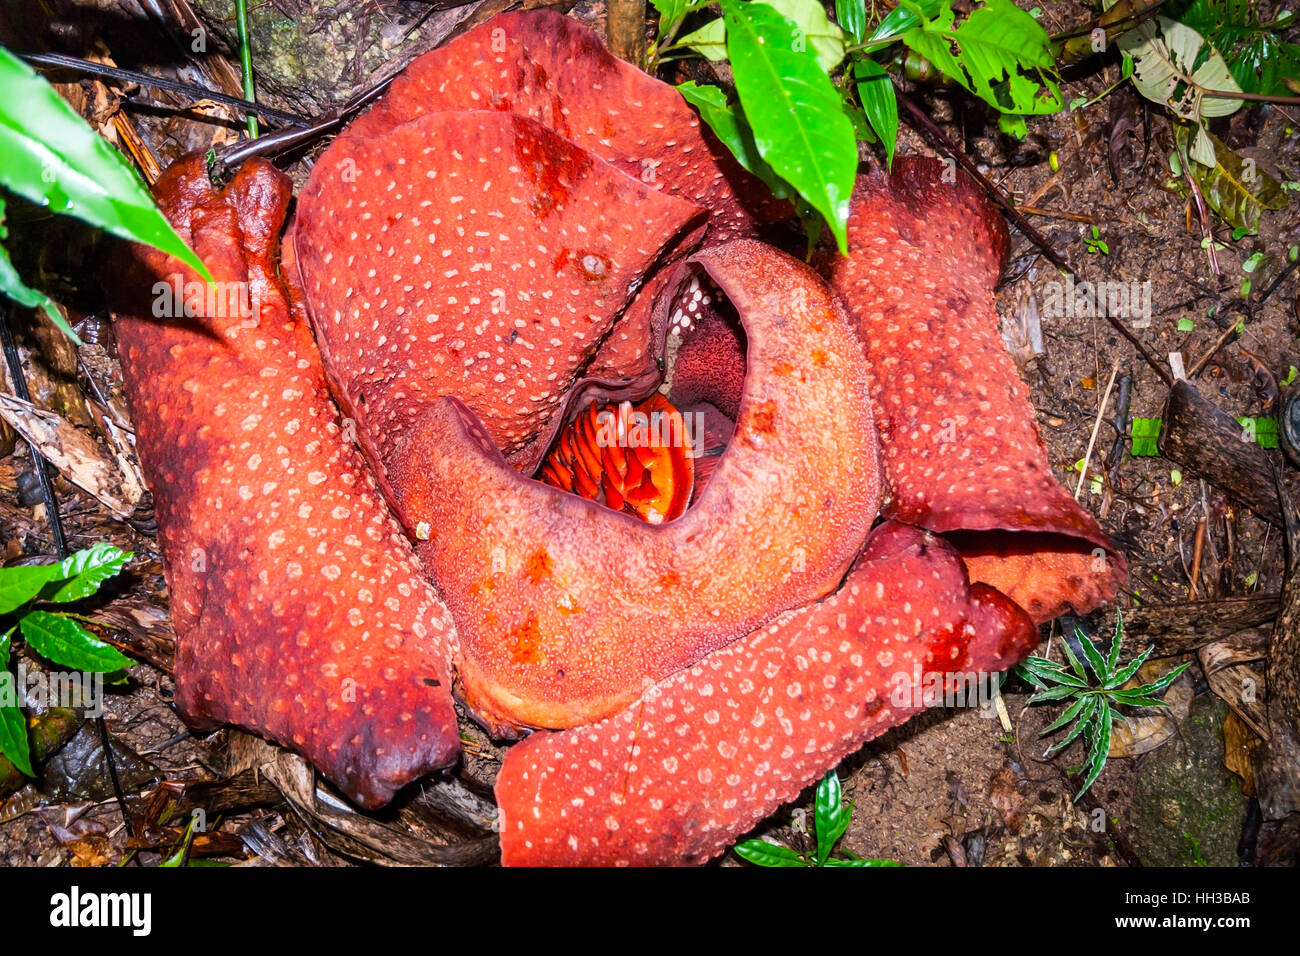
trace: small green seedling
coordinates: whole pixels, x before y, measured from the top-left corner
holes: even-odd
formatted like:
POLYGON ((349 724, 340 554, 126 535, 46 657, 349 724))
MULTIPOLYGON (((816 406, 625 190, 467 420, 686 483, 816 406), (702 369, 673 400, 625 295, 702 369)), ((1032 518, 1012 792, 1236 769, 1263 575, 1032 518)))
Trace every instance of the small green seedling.
POLYGON ((1083 241, 1089 253, 1099 253, 1103 255, 1108 255, 1109 251, 1107 243, 1100 238, 1100 234, 1098 226, 1094 225, 1091 228, 1091 237, 1085 237, 1083 241))
POLYGON ((1054 701, 1071 701, 1066 710, 1039 734, 1044 737, 1070 725, 1068 733, 1044 753, 1044 760, 1053 757, 1082 735, 1087 747, 1083 784, 1074 798, 1077 802, 1091 787, 1104 767, 1109 751, 1114 719, 1128 720, 1116 707, 1159 707, 1164 703, 1159 697, 1191 664, 1184 663, 1155 681, 1129 690, 1122 689, 1152 653, 1152 646, 1122 667, 1118 666, 1122 642, 1122 618, 1120 614, 1109 654, 1104 657, 1085 633, 1075 628, 1087 666, 1077 658, 1066 640, 1061 643, 1070 667, 1033 655, 1016 667, 1017 674, 1037 689, 1027 703, 1032 704, 1054 701))
MULTIPOLYGON (((123 670, 132 662, 110 645, 99 640, 78 623, 71 614, 45 610, 32 605, 56 605, 78 601, 95 593, 105 580, 118 574, 133 555, 107 543, 100 543, 53 564, 0 568, 0 629, 13 620, 0 636, 0 689, 13 690, 13 678, 9 671, 12 635, 19 630, 30 648, 51 663, 91 673, 111 673, 123 670)), ((0 753, 27 776, 33 776, 26 722, 15 693, 0 694, 0 753)))
POLYGON ((782 845, 754 838, 734 846, 735 853, 747 862, 766 867, 883 867, 900 866, 896 861, 864 859, 846 851, 846 857, 831 857, 831 851, 846 831, 852 817, 852 804, 845 806, 836 770, 832 769, 816 788, 814 823, 816 844, 815 851, 801 853, 782 845))
POLYGON ((1162 422, 1159 418, 1136 418, 1132 419, 1131 433, 1132 441, 1131 454, 1135 457, 1150 457, 1159 455, 1158 446, 1158 439, 1162 422))

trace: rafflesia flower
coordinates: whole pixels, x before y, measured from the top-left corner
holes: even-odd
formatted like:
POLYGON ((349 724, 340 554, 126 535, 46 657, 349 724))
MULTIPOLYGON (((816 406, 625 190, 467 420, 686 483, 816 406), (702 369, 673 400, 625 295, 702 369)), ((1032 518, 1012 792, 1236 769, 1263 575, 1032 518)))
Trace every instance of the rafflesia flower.
MULTIPOLYGON (((220 192, 209 185, 197 158, 184 159, 159 182, 163 207, 220 278, 252 283, 258 314, 167 325, 123 317, 119 333, 142 459, 156 498, 178 637, 177 702, 196 725, 239 724, 297 749, 362 805, 379 806, 408 781, 457 759, 452 690, 500 738, 540 728, 509 750, 496 785, 504 862, 697 862, 706 860, 865 741, 913 715, 924 703, 898 685, 1008 667, 1037 643, 1033 622, 1109 600, 1125 573, 1123 558, 1051 475, 1024 388, 998 337, 992 295, 1007 249, 1005 226, 972 185, 925 159, 862 176, 852 206, 849 256, 827 255, 814 270, 759 239, 787 211, 724 155, 673 89, 612 57, 587 29, 552 12, 504 14, 417 61, 319 157, 274 271, 288 189, 266 163, 249 164, 220 192), (674 409, 692 456, 595 440, 596 406, 625 417, 638 409, 674 409)), ((152 276, 176 271, 176 263, 142 256, 152 276)))

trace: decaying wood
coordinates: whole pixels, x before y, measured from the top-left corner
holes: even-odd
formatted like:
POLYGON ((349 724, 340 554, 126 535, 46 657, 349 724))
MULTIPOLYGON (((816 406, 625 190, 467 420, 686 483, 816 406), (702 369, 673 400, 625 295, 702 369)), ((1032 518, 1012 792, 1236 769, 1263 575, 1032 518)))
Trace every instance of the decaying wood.
POLYGON ((142 498, 145 490, 138 473, 129 463, 129 449, 124 444, 119 453, 106 452, 88 434, 53 412, 46 411, 10 395, 0 395, 0 415, 32 446, 36 447, 47 461, 69 480, 95 497, 120 519, 130 516, 142 498))
POLYGON ((1187 381, 1178 381, 1171 390, 1165 412, 1159 445, 1162 455, 1201 476, 1262 517, 1279 525, 1283 522, 1273 479, 1274 463, 1269 454, 1253 441, 1243 440, 1243 428, 1232 417, 1202 396, 1187 381))
POLYGON ((1256 779, 1261 809, 1266 820, 1276 820, 1300 809, 1300 511, 1282 480, 1281 469, 1274 472, 1281 509, 1284 518, 1287 565, 1280 610, 1275 623, 1269 648, 1266 674, 1268 695, 1267 708, 1269 740, 1256 767, 1256 779))
POLYGON ((1148 644, 1154 644, 1153 658, 1169 657, 1193 652, 1211 642, 1226 639, 1246 629, 1269 623, 1277 616, 1280 603, 1279 594, 1268 594, 1208 601, 1189 602, 1176 605, 1156 605, 1118 610, 1112 609, 1100 613, 1097 633, 1107 635, 1114 634, 1118 612, 1123 614, 1123 631, 1126 636, 1140 636, 1144 647, 1148 644))
POLYGON ((646 51, 646 0, 609 0, 607 7, 608 23, 608 37, 611 50, 615 55, 638 66, 644 64, 646 51))
POLYGON ((1212 691, 1223 700, 1260 737, 1268 737, 1267 715, 1263 666, 1257 662, 1262 661, 1267 653, 1272 629, 1266 625, 1241 631, 1223 640, 1217 640, 1200 648, 1198 658, 1212 691))

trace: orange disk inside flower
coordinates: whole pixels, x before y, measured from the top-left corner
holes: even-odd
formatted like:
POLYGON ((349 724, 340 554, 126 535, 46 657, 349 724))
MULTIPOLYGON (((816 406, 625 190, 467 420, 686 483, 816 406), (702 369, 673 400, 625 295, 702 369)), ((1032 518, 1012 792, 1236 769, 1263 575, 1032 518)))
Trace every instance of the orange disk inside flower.
POLYGON ((540 481, 637 517, 653 525, 672 520, 686 511, 694 485, 693 437, 688 434, 684 417, 666 398, 657 393, 636 405, 626 402, 600 407, 593 401, 561 432, 537 477, 540 481))

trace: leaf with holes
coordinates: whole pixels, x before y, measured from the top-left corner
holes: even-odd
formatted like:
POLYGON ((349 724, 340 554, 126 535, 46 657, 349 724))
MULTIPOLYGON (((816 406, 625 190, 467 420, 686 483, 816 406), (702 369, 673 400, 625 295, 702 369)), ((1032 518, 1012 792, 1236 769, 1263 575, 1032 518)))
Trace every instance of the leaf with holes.
POLYGON ((943 4, 931 15, 915 0, 900 0, 900 5, 917 17, 917 24, 904 33, 902 39, 909 48, 929 60, 940 72, 1002 113, 1016 115, 1057 113, 1065 104, 1059 89, 1048 35, 1033 17, 1008 0, 989 0, 957 25, 951 4, 943 4))

